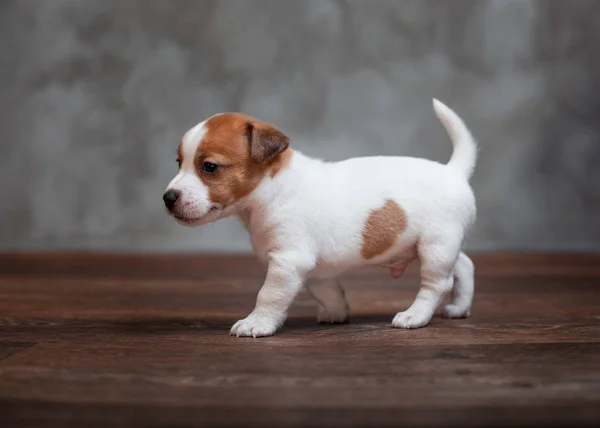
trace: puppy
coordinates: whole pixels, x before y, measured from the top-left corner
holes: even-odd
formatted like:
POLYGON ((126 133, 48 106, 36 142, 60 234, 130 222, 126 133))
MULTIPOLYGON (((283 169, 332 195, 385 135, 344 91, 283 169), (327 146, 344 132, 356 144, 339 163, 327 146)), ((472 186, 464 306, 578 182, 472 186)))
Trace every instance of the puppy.
POLYGON ((186 132, 179 145, 177 162, 180 169, 162 196, 168 213, 184 226, 197 226, 233 215, 239 218, 249 232, 253 248, 260 260, 268 266, 265 281, 258 294, 254 311, 231 327, 231 335, 257 337, 273 335, 285 322, 288 308, 305 283, 318 304, 318 320, 322 322, 345 322, 348 317, 348 307, 343 290, 335 278, 349 269, 365 265, 379 265, 389 268, 394 277, 400 277, 408 264, 417 257, 421 262, 421 285, 415 300, 407 310, 397 313, 392 322, 393 327, 408 329, 426 326, 446 295, 451 292, 451 301, 443 309, 442 315, 452 318, 469 316, 474 288, 474 268, 471 261, 461 250, 464 235, 476 218, 475 198, 469 183, 476 162, 477 146, 466 125, 449 107, 434 98, 433 107, 453 143, 454 149, 448 164, 410 157, 361 157, 338 162, 326 162, 306 156, 290 148, 288 137, 271 125, 241 113, 220 113, 202 122, 186 132))

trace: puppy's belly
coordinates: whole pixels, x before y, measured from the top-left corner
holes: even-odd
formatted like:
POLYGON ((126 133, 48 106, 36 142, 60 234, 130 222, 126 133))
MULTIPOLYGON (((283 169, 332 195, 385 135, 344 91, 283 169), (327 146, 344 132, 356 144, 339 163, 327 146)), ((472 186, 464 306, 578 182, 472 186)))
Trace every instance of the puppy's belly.
POLYGON ((396 250, 370 260, 366 260, 359 256, 353 257, 347 260, 334 260, 321 259, 314 270, 309 274, 309 278, 325 279, 337 277, 347 272, 362 266, 376 265, 390 270, 393 276, 397 278, 401 275, 406 267, 416 258, 417 254, 416 247, 412 246, 396 250))
POLYGON ((344 273, 357 267, 356 264, 345 263, 344 264, 318 263, 315 269, 312 270, 308 276, 309 278, 324 279, 328 279, 338 277, 344 273))

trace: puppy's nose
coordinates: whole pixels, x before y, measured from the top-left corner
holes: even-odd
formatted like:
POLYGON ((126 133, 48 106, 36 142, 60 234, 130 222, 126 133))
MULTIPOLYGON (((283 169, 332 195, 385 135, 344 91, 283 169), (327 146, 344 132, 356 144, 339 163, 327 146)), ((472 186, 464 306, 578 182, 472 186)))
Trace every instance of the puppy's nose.
POLYGON ((165 205, 171 211, 176 202, 180 194, 178 191, 174 190, 169 190, 164 193, 163 198, 165 205))

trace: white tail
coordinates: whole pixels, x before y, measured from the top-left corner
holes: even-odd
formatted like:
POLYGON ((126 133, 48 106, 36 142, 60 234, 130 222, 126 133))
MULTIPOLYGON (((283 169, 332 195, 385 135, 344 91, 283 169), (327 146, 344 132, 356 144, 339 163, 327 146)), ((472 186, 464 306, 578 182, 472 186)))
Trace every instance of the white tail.
POLYGON ((477 145, 466 125, 456 113, 443 103, 437 99, 433 99, 433 106, 436 114, 446 130, 453 144, 454 149, 451 157, 448 163, 449 166, 462 172, 468 180, 471 177, 476 163, 477 155, 477 145))

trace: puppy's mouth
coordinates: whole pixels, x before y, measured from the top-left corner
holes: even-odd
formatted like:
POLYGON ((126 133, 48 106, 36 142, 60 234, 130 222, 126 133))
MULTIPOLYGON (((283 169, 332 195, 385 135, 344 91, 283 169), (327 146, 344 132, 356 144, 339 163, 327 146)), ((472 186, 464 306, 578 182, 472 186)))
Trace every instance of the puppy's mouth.
POLYGON ((172 216, 178 221, 182 223, 194 223, 200 220, 202 217, 191 218, 191 217, 184 216, 174 213, 172 213, 172 216))
POLYGON ((187 226, 194 226, 201 225, 208 222, 213 221, 220 217, 222 209, 219 205, 213 205, 205 215, 198 217, 192 217, 182 214, 175 212, 169 212, 180 224, 187 226))

